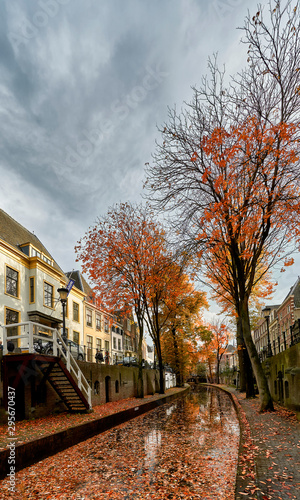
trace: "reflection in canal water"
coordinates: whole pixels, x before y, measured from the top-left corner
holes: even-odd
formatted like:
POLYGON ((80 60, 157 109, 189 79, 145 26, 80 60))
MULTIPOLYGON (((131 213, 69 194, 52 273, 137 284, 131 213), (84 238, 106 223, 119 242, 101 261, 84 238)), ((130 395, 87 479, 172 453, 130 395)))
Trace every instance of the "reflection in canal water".
POLYGON ((160 430, 153 429, 149 434, 145 436, 144 440, 145 448, 145 454, 146 454, 144 463, 145 467, 148 467, 149 469, 153 468, 156 462, 157 451, 159 448, 161 444, 161 439, 162 435, 160 430))
POLYGON ((171 403, 162 406, 100 435, 90 439, 18 473, 16 477, 19 490, 13 500, 24 498, 39 499, 85 500, 92 499, 141 500, 190 499, 213 500, 234 500, 234 488, 239 438, 239 430, 238 421, 231 400, 226 393, 217 389, 203 386, 197 390, 171 403), (47 482, 38 485, 35 478, 40 476, 47 477, 47 482), (22 487, 26 483, 26 492, 22 487))
MULTIPOLYGON (((181 474, 181 479, 176 478, 173 490, 184 485, 186 494, 192 495, 188 498, 219 498, 234 498, 233 488, 237 463, 237 453, 239 438, 239 427, 237 417, 230 398, 220 390, 201 386, 198 390, 179 400, 170 406, 162 408, 159 413, 159 418, 154 415, 147 415, 147 424, 151 427, 151 431, 144 437, 145 452, 144 471, 148 469, 148 473, 152 473, 152 484, 158 482, 158 477, 161 470, 169 475, 169 490, 172 490, 172 479, 177 473, 181 474)), ((177 489, 176 494, 181 493, 177 489)))
POLYGON ((239 427, 235 411, 229 396, 218 389, 203 386, 170 404, 164 405, 142 417, 138 418, 107 434, 110 442, 115 441, 113 454, 106 449, 101 449, 108 469, 106 476, 110 483, 108 488, 101 492, 112 495, 111 498, 126 499, 188 499, 219 500, 234 499, 234 488, 239 438, 239 427), (117 476, 109 469, 112 465, 113 456, 122 454, 118 447, 130 440, 130 456, 124 454, 117 476))

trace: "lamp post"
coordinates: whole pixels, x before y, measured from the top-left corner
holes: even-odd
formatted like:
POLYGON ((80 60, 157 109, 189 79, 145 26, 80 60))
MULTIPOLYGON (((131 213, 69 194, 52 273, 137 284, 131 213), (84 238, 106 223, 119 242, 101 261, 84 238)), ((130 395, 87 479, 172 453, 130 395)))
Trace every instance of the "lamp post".
POLYGON ((66 308, 68 292, 69 292, 67 288, 59 288, 57 290, 60 296, 60 300, 62 304, 63 320, 63 332, 62 337, 64 341, 65 343, 67 339, 67 337, 65 327, 66 308))
POLYGON ((262 311, 267 324, 267 337, 268 341, 267 350, 267 357, 271 357, 273 355, 272 350, 270 339, 269 328, 269 320, 271 309, 270 307, 265 307, 262 311))

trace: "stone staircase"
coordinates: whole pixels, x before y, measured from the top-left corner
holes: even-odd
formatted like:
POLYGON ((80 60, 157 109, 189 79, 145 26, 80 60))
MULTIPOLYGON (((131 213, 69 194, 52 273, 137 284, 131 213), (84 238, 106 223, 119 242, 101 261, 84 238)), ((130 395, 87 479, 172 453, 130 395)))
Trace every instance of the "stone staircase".
POLYGON ((44 367, 40 366, 42 372, 48 381, 60 397, 67 407, 70 412, 83 412, 89 410, 89 404, 83 394, 59 357, 52 357, 50 362, 50 356, 47 356, 47 361, 44 367))
POLYGON ((23 393, 22 385, 27 384, 28 378, 36 376, 38 371, 41 375, 38 387, 39 394, 43 394, 46 382, 50 384, 70 411, 75 412, 87 411, 92 409, 91 396, 91 388, 61 335, 57 330, 32 322, 25 322, 12 325, 3 325, 3 385, 4 389, 3 398, 4 407, 8 408, 7 392, 6 388, 10 385, 23 393), (36 349, 37 342, 45 342, 46 337, 48 347, 50 344, 49 354, 39 353, 36 349), (10 352, 7 347, 8 343, 13 343, 14 350, 10 352), (44 334, 47 329, 47 335, 44 334))

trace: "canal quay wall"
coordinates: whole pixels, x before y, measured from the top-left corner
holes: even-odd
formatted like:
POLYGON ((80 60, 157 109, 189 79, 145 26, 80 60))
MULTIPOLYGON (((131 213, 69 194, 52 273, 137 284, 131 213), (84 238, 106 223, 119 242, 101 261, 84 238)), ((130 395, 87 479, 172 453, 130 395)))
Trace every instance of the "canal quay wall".
POLYGON ((245 467, 245 448, 248 454, 249 439, 251 434, 248 421, 244 417, 241 405, 236 396, 237 391, 231 387, 218 386, 213 384, 204 384, 215 387, 224 392, 229 396, 235 409, 239 423, 240 430, 240 434, 238 454, 238 460, 235 489, 235 500, 241 500, 245 497, 238 494, 241 490, 243 491, 242 495, 246 494, 247 490, 256 488, 256 467, 252 457, 246 460, 248 469, 246 474, 243 470, 245 467))
MULTIPOLYGON (((109 402, 113 402, 137 396, 138 368, 133 366, 129 367, 121 365, 109 365, 92 362, 77 361, 78 365, 88 382, 92 390, 92 407, 109 402)), ((47 380, 42 395, 37 391, 43 380, 43 375, 36 367, 34 363, 25 367, 25 377, 20 381, 19 386, 16 391, 16 419, 20 420, 38 418, 52 414, 68 411, 68 409, 57 393, 47 380)), ((143 368, 143 383, 145 395, 153 395, 159 391, 159 370, 143 368)), ((3 375, 1 372, 0 381, 0 423, 7 423, 7 416, 3 403, 3 375)), ((10 370, 7 376, 11 386, 16 377, 18 377, 20 360, 10 370)))
POLYGON ((274 401, 296 412, 299 420, 300 420, 300 343, 299 343, 277 354, 266 359, 263 363, 264 370, 268 380, 269 390, 274 401))
MULTIPOLYGON (((183 388, 176 388, 171 394, 155 395, 155 399, 141 403, 131 408, 96 419, 84 423, 53 434, 44 436, 38 439, 15 446, 14 450, 15 466, 15 472, 77 444, 134 418, 173 400, 181 397, 189 391, 190 387, 188 385, 183 388)), ((10 449, 6 449, 0 452, 0 480, 5 478, 9 469, 8 461, 10 456, 10 449)), ((31 424, 34 425, 34 420, 31 424)), ((57 418, 60 418, 58 414, 57 418)))
MULTIPOLYGON (((128 367, 121 365, 110 365, 93 363, 81 361, 76 361, 92 389, 92 406, 98 405, 108 402, 113 402, 137 396, 138 367, 128 367)), ((143 369, 143 383, 145 395, 152 395, 159 391, 159 374, 158 370, 148 369, 143 369)))

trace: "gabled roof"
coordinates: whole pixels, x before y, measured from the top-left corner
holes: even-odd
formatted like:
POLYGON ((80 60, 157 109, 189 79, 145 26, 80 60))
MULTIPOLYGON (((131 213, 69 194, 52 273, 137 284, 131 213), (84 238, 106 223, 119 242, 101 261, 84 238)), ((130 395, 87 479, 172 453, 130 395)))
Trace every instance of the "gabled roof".
POLYGON ((17 250, 22 251, 21 245, 27 244, 31 244, 38 250, 44 254, 49 258, 53 260, 53 267, 57 270, 64 274, 61 268, 55 261, 49 252, 36 235, 28 230, 1 209, 0 210, 0 238, 4 241, 17 249, 17 250))
POLYGON ((283 301, 281 305, 291 296, 294 296, 294 303, 296 308, 300 307, 300 277, 298 276, 297 280, 291 288, 287 295, 283 301))
POLYGON ((66 275, 69 279, 73 279, 75 283, 74 284, 76 288, 83 292, 87 295, 87 299, 93 302, 94 295, 92 289, 85 279, 82 274, 79 270, 72 270, 74 271, 64 273, 66 274, 66 275))

